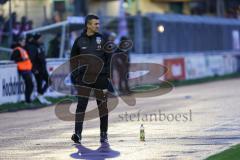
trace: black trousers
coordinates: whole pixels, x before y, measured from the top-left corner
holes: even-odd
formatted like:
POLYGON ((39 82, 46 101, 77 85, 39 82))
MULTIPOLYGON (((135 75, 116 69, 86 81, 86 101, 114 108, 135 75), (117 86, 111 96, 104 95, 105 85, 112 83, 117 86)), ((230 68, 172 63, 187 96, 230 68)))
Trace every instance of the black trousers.
MULTIPOLYGON (((96 100, 98 107, 99 114, 100 120, 100 132, 107 132, 108 128, 108 113, 107 102, 107 98, 106 94, 102 91, 95 93, 96 100), (104 101, 98 100, 99 99, 104 99, 104 101)), ((75 118, 75 133, 81 135, 83 126, 84 116, 85 118, 85 113, 88 103, 89 98, 87 97, 78 97, 78 101, 75 118)), ((90 114, 89 116, 91 116, 90 114)))
POLYGON ((29 103, 31 102, 31 96, 33 89, 33 85, 32 78, 31 74, 33 73, 30 72, 19 72, 23 79, 25 84, 25 101, 29 103))
MULTIPOLYGON (((107 93, 102 92, 104 91, 102 90, 107 89, 109 84, 107 76, 104 74, 100 74, 97 78, 97 79, 94 83, 88 84, 83 81, 83 75, 82 73, 79 77, 78 85, 83 86, 91 88, 92 91, 94 91, 94 95, 96 98, 98 109, 98 115, 93 113, 89 113, 88 116, 90 117, 85 117, 85 113, 88 103, 90 92, 91 91, 87 89, 86 93, 83 88, 78 91, 78 95, 82 95, 80 94, 84 92, 85 94, 84 95, 86 96, 80 96, 78 97, 78 101, 75 118, 75 133, 81 135, 83 126, 84 117, 88 119, 94 118, 97 116, 101 117, 100 118, 100 132, 107 132, 108 128, 108 117, 107 98, 107 93), (97 91, 96 89, 97 87, 97 91)), ((91 75, 87 75, 89 76, 87 77, 91 79, 91 75)))
POLYGON ((34 72, 34 76, 36 80, 37 86, 37 92, 42 95, 43 94, 44 94, 49 86, 49 76, 47 72, 42 72, 44 73, 38 72, 34 72))

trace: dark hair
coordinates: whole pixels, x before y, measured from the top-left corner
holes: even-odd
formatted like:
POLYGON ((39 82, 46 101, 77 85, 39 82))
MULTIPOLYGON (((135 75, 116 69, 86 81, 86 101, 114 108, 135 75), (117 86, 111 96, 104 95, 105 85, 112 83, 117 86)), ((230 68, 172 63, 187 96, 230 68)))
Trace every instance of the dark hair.
POLYGON ((35 33, 33 36, 34 40, 38 40, 42 35, 39 33, 35 33))
POLYGON ((19 36, 18 38, 17 36, 16 42, 18 43, 24 40, 25 40, 24 36, 19 36))
POLYGON ((120 39, 120 41, 123 41, 128 40, 130 39, 126 36, 122 36, 120 39))
POLYGON ((87 25, 89 22, 90 21, 93 19, 97 19, 98 21, 99 17, 98 16, 91 14, 92 15, 87 15, 85 19, 85 27, 87 27, 87 25))
POLYGON ((26 35, 26 42, 29 42, 34 39, 34 35, 30 33, 26 35))

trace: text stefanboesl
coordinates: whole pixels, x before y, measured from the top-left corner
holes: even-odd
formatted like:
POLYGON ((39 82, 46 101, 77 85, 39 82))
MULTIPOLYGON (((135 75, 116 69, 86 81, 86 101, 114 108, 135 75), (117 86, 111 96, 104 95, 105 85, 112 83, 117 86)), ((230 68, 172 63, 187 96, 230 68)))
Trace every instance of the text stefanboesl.
POLYGON ((174 122, 172 121, 179 122, 183 122, 192 121, 192 110, 187 111, 189 112, 181 113, 165 113, 160 110, 156 111, 158 112, 150 113, 141 113, 141 110, 137 111, 139 112, 131 113, 126 112, 122 114, 120 114, 118 115, 119 119, 119 121, 124 121, 128 122, 139 121, 147 122, 158 121, 163 121, 174 122))

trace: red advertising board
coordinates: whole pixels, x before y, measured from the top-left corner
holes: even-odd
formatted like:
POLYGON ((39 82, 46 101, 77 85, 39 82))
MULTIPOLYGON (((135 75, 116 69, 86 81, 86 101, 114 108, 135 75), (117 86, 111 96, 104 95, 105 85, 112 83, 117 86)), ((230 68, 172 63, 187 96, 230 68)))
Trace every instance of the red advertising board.
POLYGON ((168 80, 185 80, 185 67, 184 58, 172 58, 170 59, 164 59, 164 64, 168 69, 167 73, 165 75, 165 79, 168 80))

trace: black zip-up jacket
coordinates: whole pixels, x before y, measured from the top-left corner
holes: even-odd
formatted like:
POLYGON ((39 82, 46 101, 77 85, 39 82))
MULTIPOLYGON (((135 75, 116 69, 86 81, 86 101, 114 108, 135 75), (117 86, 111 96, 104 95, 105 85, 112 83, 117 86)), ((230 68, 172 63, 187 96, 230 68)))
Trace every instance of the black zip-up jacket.
MULTIPOLYGON (((106 43, 107 42, 105 38, 99 33, 95 33, 94 35, 90 36, 89 37, 86 33, 86 31, 83 31, 81 35, 76 39, 74 43, 71 51, 71 55, 70 57, 71 59, 76 56, 81 55, 91 55, 96 56, 101 59, 104 63, 104 65, 99 75, 99 77, 104 77, 109 78, 110 76, 110 63, 111 55, 108 53, 104 52, 104 46, 106 43)), ((74 69, 72 63, 71 66, 71 80, 75 85, 77 81, 77 78, 83 76, 86 70, 86 67, 81 67, 74 71, 74 70, 76 67, 74 69)), ((80 65, 82 64, 77 64, 80 65)))
POLYGON ((40 44, 39 44, 32 42, 33 43, 28 43, 26 46, 26 48, 29 54, 29 56, 33 65, 32 72, 33 70, 33 73, 37 72, 38 73, 45 73, 46 71, 46 63, 45 52, 44 47, 40 44))

